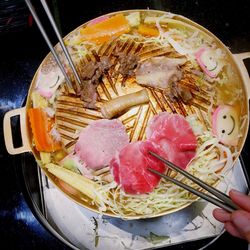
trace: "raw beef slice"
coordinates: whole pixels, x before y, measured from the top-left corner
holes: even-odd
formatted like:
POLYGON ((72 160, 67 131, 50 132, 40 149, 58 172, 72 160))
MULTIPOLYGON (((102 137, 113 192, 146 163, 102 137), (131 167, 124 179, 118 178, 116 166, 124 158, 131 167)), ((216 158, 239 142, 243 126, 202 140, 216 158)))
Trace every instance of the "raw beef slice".
POLYGON ((137 142, 131 143, 126 146, 111 160, 110 165, 111 171, 113 175, 116 182, 121 185, 122 189, 127 193, 132 194, 139 194, 148 193, 152 191, 158 184, 161 178, 147 169, 149 167, 159 171, 159 172, 164 173, 166 169, 165 165, 160 161, 148 153, 149 150, 156 152, 158 152, 152 142, 148 141, 139 141, 137 142))
POLYGON ((151 141, 155 146, 160 153, 160 155, 166 158, 181 168, 185 169, 190 161, 195 155, 195 151, 197 146, 197 141, 191 127, 184 117, 180 115, 176 114, 170 114, 166 112, 163 112, 158 115, 154 116, 146 130, 147 139, 151 141))

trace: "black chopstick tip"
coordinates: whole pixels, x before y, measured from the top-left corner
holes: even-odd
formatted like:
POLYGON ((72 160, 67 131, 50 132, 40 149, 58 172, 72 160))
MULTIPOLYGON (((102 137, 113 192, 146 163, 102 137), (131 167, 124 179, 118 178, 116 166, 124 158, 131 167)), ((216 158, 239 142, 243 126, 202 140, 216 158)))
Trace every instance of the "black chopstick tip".
POLYGON ((146 169, 152 173, 159 174, 155 169, 149 167, 146 169))
POLYGON ((149 150, 148 149, 148 153, 155 156, 155 153, 149 150))
POLYGON ((152 168, 148 167, 147 170, 149 170, 149 171, 162 177, 163 174, 152 168))
POLYGON ((153 169, 149 167, 146 169, 149 170, 151 172, 153 172, 153 169))
POLYGON ((165 160, 165 161, 167 160, 163 158, 163 157, 152 151, 148 150, 148 153, 156 158, 160 160, 165 160))

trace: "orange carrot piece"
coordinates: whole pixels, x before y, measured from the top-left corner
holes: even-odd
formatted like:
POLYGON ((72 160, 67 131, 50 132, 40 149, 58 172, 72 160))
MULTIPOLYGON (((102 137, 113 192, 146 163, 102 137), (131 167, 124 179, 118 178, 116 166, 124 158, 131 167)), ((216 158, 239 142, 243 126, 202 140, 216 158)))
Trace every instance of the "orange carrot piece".
POLYGON ((151 27, 141 24, 140 24, 138 28, 138 32, 139 34, 152 37, 160 35, 159 34, 159 33, 158 29, 151 27))
POLYGON ((53 152, 58 150, 62 148, 60 142, 55 141, 50 133, 50 131, 52 128, 54 123, 52 119, 48 117, 48 115, 40 108, 30 108, 28 111, 28 115, 34 140, 36 149, 39 151, 46 152, 53 152))
POLYGON ((80 32, 83 41, 84 40, 91 41, 100 44, 105 42, 109 40, 113 37, 115 37, 121 35, 121 34, 129 32, 130 28, 129 24, 126 18, 121 14, 117 14, 117 15, 111 17, 105 20, 81 29, 80 32))

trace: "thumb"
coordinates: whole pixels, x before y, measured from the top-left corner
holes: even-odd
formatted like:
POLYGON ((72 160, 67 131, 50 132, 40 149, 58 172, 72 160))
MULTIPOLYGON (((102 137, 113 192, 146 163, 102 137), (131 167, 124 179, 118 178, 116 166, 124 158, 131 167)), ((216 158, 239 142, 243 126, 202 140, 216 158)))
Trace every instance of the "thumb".
POLYGON ((243 237, 250 243, 250 213, 247 212, 242 210, 237 210, 231 214, 231 220, 232 222, 238 230, 243 237))

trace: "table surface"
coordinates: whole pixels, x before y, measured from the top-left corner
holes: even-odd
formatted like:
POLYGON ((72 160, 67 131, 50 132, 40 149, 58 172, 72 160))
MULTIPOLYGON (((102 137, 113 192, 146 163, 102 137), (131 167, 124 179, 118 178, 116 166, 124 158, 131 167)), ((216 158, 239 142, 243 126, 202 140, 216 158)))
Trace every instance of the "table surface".
MULTIPOLYGON (((245 1, 241 0, 235 1, 201 1, 197 0, 181 1, 175 0, 155 1, 139 1, 131 0, 123 1, 119 0, 107 1, 91 1, 87 4, 83 4, 83 2, 74 0, 68 1, 57 1, 52 1, 53 6, 57 6, 55 13, 61 24, 63 36, 76 27, 88 20, 103 14, 119 10, 132 9, 143 9, 147 8, 164 10, 183 15, 193 20, 207 28, 217 36, 234 53, 238 53, 250 51, 250 1, 245 1)), ((21 163, 21 156, 14 157, 7 154, 3 139, 2 125, 1 124, 0 137, 0 155, 1 165, 0 184, 1 188, 0 195, 0 237, 2 245, 9 249, 69 249, 50 233, 37 218, 30 205, 30 201, 25 191, 22 180, 18 174, 21 163)), ((0 84, 1 88, 0 95, 0 116, 2 120, 6 111, 20 107, 24 104, 31 80, 35 72, 42 60, 49 51, 35 24, 31 27, 0 34, 0 84)), ((238 250, 247 249, 246 242, 224 234, 217 242, 207 249, 217 249, 226 245, 237 245, 238 250)), ((243 158, 247 168, 250 160, 249 153, 250 139, 249 135, 242 153, 243 158)), ((181 246, 177 249, 184 249, 181 246)), ((15 138, 17 142, 19 138, 15 138)), ((247 63, 250 66, 249 60, 247 63)), ((40 9, 38 5, 39 14, 40 9)))

